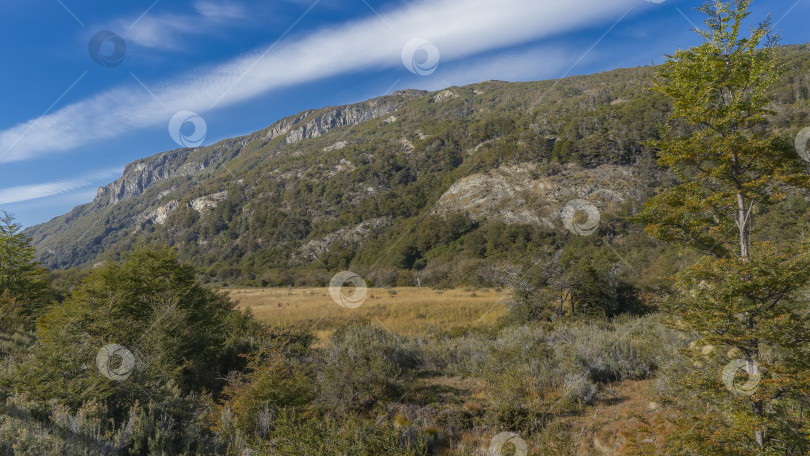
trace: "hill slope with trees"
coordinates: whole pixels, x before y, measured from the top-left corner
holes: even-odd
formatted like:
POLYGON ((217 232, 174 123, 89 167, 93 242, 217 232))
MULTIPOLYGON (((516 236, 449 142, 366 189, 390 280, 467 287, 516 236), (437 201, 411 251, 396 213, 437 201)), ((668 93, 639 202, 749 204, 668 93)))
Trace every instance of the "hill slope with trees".
MULTIPOLYGON (((99 190, 97 199, 49 222, 28 229, 42 263, 49 268, 88 267, 105 260, 117 259, 136 244, 160 242, 178 247, 181 259, 208 270, 211 280, 246 285, 324 285, 331 270, 353 268, 378 285, 411 284, 419 276, 424 284, 455 284, 472 275, 478 283, 493 282, 489 264, 514 264, 527 245, 555 248, 566 242, 561 213, 566 203, 579 197, 597 205, 612 235, 633 236, 641 228, 627 222, 645 200, 672 183, 674 177, 655 162, 655 151, 644 144, 659 138, 672 106, 665 95, 652 90, 653 66, 538 82, 514 83, 491 81, 434 92, 404 91, 354 105, 311 110, 281 120, 262 131, 199 148, 170 151, 128 165, 122 178, 99 190)), ((810 50, 806 44, 778 48, 787 70, 767 94, 773 101, 768 129, 787 138, 809 123, 810 50)))

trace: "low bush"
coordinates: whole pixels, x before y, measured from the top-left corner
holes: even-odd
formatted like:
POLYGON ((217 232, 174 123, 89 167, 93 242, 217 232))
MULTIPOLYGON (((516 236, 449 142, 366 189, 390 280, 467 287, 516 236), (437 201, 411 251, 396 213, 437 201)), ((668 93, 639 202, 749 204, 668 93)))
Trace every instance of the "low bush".
MULTIPOLYGON (((356 415, 348 414, 337 419, 329 417, 306 417, 291 410, 280 410, 271 420, 271 429, 269 438, 251 447, 258 454, 299 455, 338 455, 371 456, 383 455, 398 456, 414 456, 427 455, 427 444, 428 436, 414 428, 396 429, 394 425, 386 421, 380 422, 365 420, 356 415)), ((235 453, 233 454, 255 454, 250 452, 235 453)))
POLYGON ((264 348, 248 356, 249 361, 245 372, 233 372, 221 394, 227 399, 216 409, 213 417, 214 427, 222 439, 232 443, 242 441, 253 442, 266 439, 270 429, 269 416, 282 408, 306 405, 313 397, 314 387, 309 370, 295 365, 285 358, 282 349, 264 348))
POLYGON ((403 338, 371 324, 362 323, 347 326, 339 329, 334 333, 327 347, 323 351, 321 361, 322 365, 318 374, 319 390, 319 402, 327 409, 341 413, 352 411, 367 410, 380 400, 397 400, 406 392, 413 379, 413 370, 418 360, 411 350, 406 348, 407 342, 403 338))

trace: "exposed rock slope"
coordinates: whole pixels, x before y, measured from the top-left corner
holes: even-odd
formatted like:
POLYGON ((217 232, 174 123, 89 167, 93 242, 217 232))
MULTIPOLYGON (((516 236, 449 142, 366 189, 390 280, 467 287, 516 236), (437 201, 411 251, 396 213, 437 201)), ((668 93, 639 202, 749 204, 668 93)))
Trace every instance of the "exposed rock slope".
POLYGON ((603 165, 589 170, 575 165, 560 167, 551 171, 552 175, 543 175, 548 172, 532 162, 513 165, 506 165, 485 173, 475 174, 456 181, 442 196, 435 206, 435 213, 465 212, 477 223, 496 220, 509 224, 535 224, 553 227, 555 220, 560 221, 563 207, 573 199, 583 199, 592 202, 602 211, 613 211, 630 195, 635 195, 641 183, 637 172, 633 167, 610 165, 603 165))

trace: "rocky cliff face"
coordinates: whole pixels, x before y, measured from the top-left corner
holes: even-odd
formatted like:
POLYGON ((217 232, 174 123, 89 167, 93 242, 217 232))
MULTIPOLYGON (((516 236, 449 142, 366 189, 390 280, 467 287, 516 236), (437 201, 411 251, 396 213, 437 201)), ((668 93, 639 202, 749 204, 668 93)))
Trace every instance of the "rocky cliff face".
POLYGON ((532 162, 514 165, 502 166, 489 172, 471 175, 456 182, 443 194, 433 209, 435 213, 465 212, 473 221, 480 222, 496 220, 509 224, 532 224, 553 227, 555 222, 561 219, 562 210, 569 201, 580 198, 589 201, 603 211, 613 211, 629 196, 635 196, 641 184, 637 171, 631 167, 612 165, 603 165, 589 170, 575 165, 546 167, 542 168, 532 162))
MULTIPOLYGON (((308 110, 280 120, 267 129, 264 137, 267 141, 284 135, 287 144, 321 136, 336 128, 353 125, 385 116, 402 108, 405 101, 423 95, 428 92, 414 90, 403 90, 390 95, 377 98, 356 104, 318 110, 308 110)), ((99 189, 92 205, 92 211, 113 205, 123 200, 139 196, 155 183, 177 176, 189 176, 205 169, 220 157, 208 157, 195 159, 192 154, 196 149, 187 148, 165 152, 131 163, 126 166, 121 178, 99 189)))
MULTIPOLYGON (((225 140, 211 146, 178 149, 161 153, 133 162, 126 166, 120 178, 103 187, 99 188, 93 201, 75 208, 69 213, 27 230, 39 249, 41 257, 51 267, 76 266, 96 254, 77 248, 77 239, 94 245, 114 243, 150 226, 163 226, 172 213, 183 207, 193 208, 202 217, 227 197, 228 191, 202 193, 189 189, 197 183, 205 182, 208 177, 198 177, 161 186, 165 182, 178 177, 200 176, 201 171, 209 170, 206 176, 218 176, 217 167, 249 146, 266 150, 265 156, 271 156, 297 153, 284 146, 325 135, 338 128, 351 126, 386 116, 401 109, 409 100, 425 95, 427 91, 406 90, 355 104, 304 111, 277 121, 265 130, 241 137, 225 140), (119 207, 126 202, 125 207, 111 215, 112 207, 119 207), (155 187, 159 187, 159 191, 149 193, 155 187), (251 144, 259 140, 258 146, 251 144)), ((339 172, 346 172, 355 168, 349 160, 342 160, 325 173, 324 179, 339 172)), ((325 148, 327 152, 339 150, 349 144, 344 141, 325 148)), ((235 181, 229 173, 228 181, 235 181)), ((300 169, 292 174, 300 174, 300 169)))
POLYGON ((96 196, 92 204, 97 209, 116 204, 120 201, 141 195, 148 188, 157 182, 176 176, 191 175, 206 168, 210 164, 210 160, 195 161, 188 158, 195 149, 180 149, 159 154, 131 163, 125 167, 122 177, 104 187, 98 189, 96 196))
MULTIPOLYGON (((306 117, 298 116, 292 121, 287 123, 285 127, 278 130, 274 129, 270 131, 276 136, 286 132, 286 142, 290 144, 298 142, 304 139, 309 139, 321 136, 335 128, 352 125, 379 118, 401 109, 404 103, 408 99, 424 95, 428 92, 413 90, 398 91, 390 96, 377 98, 361 103, 322 110, 315 113, 310 112, 306 117), (305 125, 297 126, 304 121, 305 125)), ((267 139, 273 139, 271 134, 267 139)))

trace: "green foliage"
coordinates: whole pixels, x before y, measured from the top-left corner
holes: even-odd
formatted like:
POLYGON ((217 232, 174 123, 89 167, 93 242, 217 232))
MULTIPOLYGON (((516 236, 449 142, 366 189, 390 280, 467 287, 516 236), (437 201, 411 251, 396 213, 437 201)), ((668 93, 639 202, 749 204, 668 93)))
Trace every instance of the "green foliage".
POLYGON ((314 384, 307 368, 297 366, 285 358, 281 348, 270 348, 266 346, 248 356, 248 363, 244 372, 233 373, 222 392, 225 401, 218 409, 217 426, 222 437, 232 442, 246 441, 254 444, 268 438, 272 423, 271 416, 288 407, 302 406, 307 404, 314 398, 314 384))
POLYGON ((138 401, 142 403, 169 396, 176 387, 185 392, 216 388, 226 371, 240 366, 235 354, 249 347, 257 328, 250 316, 234 311, 234 304, 223 294, 206 289, 196 282, 192 267, 179 263, 174 252, 168 248, 150 249, 141 248, 128 254, 122 263, 108 263, 94 271, 74 293, 60 305, 54 306, 38 323, 38 342, 28 362, 21 366, 16 387, 43 401, 54 399, 74 409, 90 400, 97 400, 117 408, 113 413, 121 413, 138 401), (135 362, 124 380, 118 381, 103 376, 95 364, 99 350, 111 343, 119 344, 131 352, 135 362))
POLYGON ((337 330, 323 353, 323 366, 319 373, 319 400, 326 409, 341 412, 359 410, 367 410, 379 401, 399 399, 405 393, 413 379, 411 370, 414 366, 415 359, 402 345, 400 337, 377 326, 369 324, 355 324, 337 330))
POLYGON ((736 251, 744 257, 747 252, 749 213, 754 205, 770 205, 784 198, 787 186, 805 186, 810 183, 802 161, 787 141, 773 134, 766 120, 771 111, 769 94, 782 73, 769 22, 754 27, 749 37, 740 36, 750 2, 718 2, 703 8, 710 30, 700 33, 706 41, 701 46, 676 52, 657 72, 656 88, 673 100, 673 120, 666 126, 667 139, 654 144, 661 148, 660 162, 676 173, 681 182, 655 196, 650 202, 643 217, 650 222, 647 230, 655 237, 689 246, 719 257, 729 257, 736 251), (684 135, 683 124, 690 126, 684 135))
POLYGON ((697 345, 729 352, 728 357, 741 359, 747 376, 755 380, 752 395, 723 390, 722 363, 700 361, 682 374, 693 397, 682 406, 687 413, 682 424, 701 422, 676 439, 681 450, 709 454, 804 454, 810 446, 808 421, 793 411, 808 405, 807 383, 810 367, 806 361, 806 342, 810 337, 804 292, 810 281, 804 272, 810 265, 810 245, 805 242, 752 242, 752 219, 765 210, 784 200, 794 189, 810 186, 810 179, 802 162, 786 140, 774 134, 768 122, 772 106, 772 89, 783 73, 768 20, 753 27, 748 37, 741 36, 751 0, 713 1, 703 6, 708 30, 699 32, 706 42, 694 48, 678 51, 657 72, 656 89, 673 99, 673 117, 667 127, 665 139, 655 144, 660 148, 660 162, 674 171, 680 182, 650 199, 641 218, 648 222, 647 232, 658 238, 695 251, 699 256, 697 262, 676 274, 675 294, 668 308, 676 325, 697 335, 697 345), (705 410, 710 409, 719 416, 707 420, 705 410))
POLYGON ((682 407, 690 413, 684 419, 684 425, 702 419, 694 434, 680 443, 691 447, 711 434, 715 436, 697 446, 722 454, 783 454, 781 448, 789 448, 792 454, 801 454, 810 448, 806 435, 808 423, 799 410, 810 405, 806 392, 810 386, 810 370, 808 346, 805 341, 810 340, 810 320, 806 314, 806 297, 801 288, 807 283, 806 272, 810 266, 810 245, 803 243, 790 252, 781 251, 768 244, 754 244, 756 256, 746 262, 736 258, 717 260, 704 259, 678 277, 677 290, 690 290, 680 295, 671 305, 672 312, 678 315, 678 321, 701 336, 697 343, 711 351, 709 355, 689 353, 696 363, 695 367, 683 371, 680 378, 701 401, 697 404, 687 400, 682 407), (753 361, 755 367, 748 373, 744 371, 733 381, 744 384, 756 372, 754 395, 736 395, 724 385, 720 374, 726 365, 738 360, 753 361), (753 430, 762 430, 762 445, 747 443, 753 430), (716 416, 710 418, 703 416, 707 405, 716 416), (723 438, 715 437, 721 428, 723 438))
POLYGON ((256 446, 257 450, 274 454, 328 455, 374 456, 382 454, 396 456, 415 456, 428 454, 426 436, 414 430, 398 430, 390 423, 377 423, 363 419, 354 415, 347 415, 340 418, 306 418, 292 411, 282 409, 272 420, 271 438, 256 446))
POLYGON ((625 258, 632 258, 635 265, 649 264, 653 259, 646 256, 655 248, 642 240, 644 236, 638 226, 622 221, 613 224, 611 218, 605 217, 605 225, 611 229, 623 233, 625 246, 614 247, 609 236, 587 238, 580 236, 570 236, 541 244, 541 248, 527 249, 526 259, 512 279, 508 282, 513 290, 513 301, 510 307, 510 318, 517 323, 548 320, 565 316, 590 315, 613 317, 625 313, 642 314, 653 310, 652 306, 643 305, 640 294, 651 287, 644 283, 638 272, 625 258))
POLYGON ((31 329, 38 313, 48 302, 48 286, 44 279, 45 271, 35 259, 35 251, 30 238, 21 232, 21 226, 13 222, 13 217, 5 212, 0 212, 0 327, 12 328, 17 327, 23 327, 31 329))

